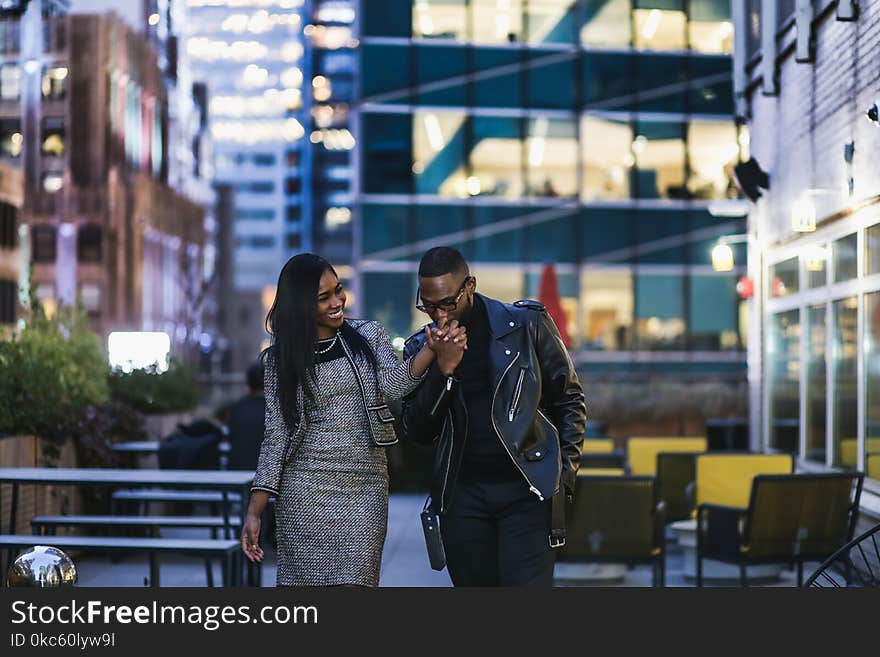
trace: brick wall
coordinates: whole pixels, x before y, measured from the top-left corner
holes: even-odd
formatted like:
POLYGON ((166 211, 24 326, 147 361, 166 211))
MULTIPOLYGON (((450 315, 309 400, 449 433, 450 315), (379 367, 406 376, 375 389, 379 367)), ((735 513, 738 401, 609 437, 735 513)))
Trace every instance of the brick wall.
MULTIPOLYGON (((816 55, 814 63, 797 63, 790 52, 779 63, 779 96, 764 97, 758 87, 751 95, 751 152, 771 177, 771 189, 758 203, 753 218, 757 218, 763 237, 770 243, 793 235, 790 226, 792 203, 808 188, 828 188, 842 191, 846 183, 844 144, 855 141, 853 170, 855 185, 854 198, 860 199, 880 194, 880 167, 876 158, 880 150, 880 128, 865 120, 865 111, 880 95, 880 0, 861 0, 859 20, 852 22, 837 21, 833 10, 814 27, 816 55)), ((845 208, 850 200, 841 193, 817 195, 814 199, 819 219, 845 208)), ((866 212, 875 212, 880 220, 880 211, 873 207, 866 212)))
MULTIPOLYGON (((80 512, 81 506, 77 489, 71 486, 19 486, 19 495, 15 533, 31 533, 30 519, 36 515, 80 512)), ((8 467, 42 467, 46 464, 42 456, 40 439, 31 436, 0 438, 0 465, 8 467)), ((7 533, 11 499, 11 484, 0 485, 0 527, 3 533, 7 533)), ((61 450, 61 455, 57 463, 57 467, 77 467, 74 443, 68 441, 61 450)))

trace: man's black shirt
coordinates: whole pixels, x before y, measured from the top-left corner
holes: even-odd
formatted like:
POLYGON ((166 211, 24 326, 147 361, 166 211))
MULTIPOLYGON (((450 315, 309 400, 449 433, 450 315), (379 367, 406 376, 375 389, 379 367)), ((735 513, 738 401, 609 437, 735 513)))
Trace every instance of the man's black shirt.
POLYGON ((467 327, 467 349, 455 373, 460 382, 468 417, 468 428, 458 480, 465 482, 499 482, 523 479, 494 429, 491 416, 492 389, 489 374, 489 346, 491 337, 486 309, 479 297, 474 297, 474 305, 468 315, 460 321, 467 327))

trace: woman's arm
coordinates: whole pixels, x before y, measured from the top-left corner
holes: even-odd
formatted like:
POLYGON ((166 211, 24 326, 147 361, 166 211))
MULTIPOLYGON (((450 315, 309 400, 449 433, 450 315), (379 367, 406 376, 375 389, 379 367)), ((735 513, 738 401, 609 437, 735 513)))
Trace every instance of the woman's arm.
POLYGON ((270 350, 264 360, 265 422, 265 434, 261 444, 257 467, 251 491, 264 491, 270 494, 277 494, 279 490, 283 465, 283 460, 290 434, 287 424, 281 412, 277 387, 277 377, 274 356, 270 350))
POLYGON ((399 399, 411 393, 419 384, 434 361, 434 352, 426 345, 412 356, 400 362, 393 348, 386 329, 378 322, 369 322, 366 326, 368 339, 372 347, 377 363, 377 377, 380 390, 386 398, 399 399))

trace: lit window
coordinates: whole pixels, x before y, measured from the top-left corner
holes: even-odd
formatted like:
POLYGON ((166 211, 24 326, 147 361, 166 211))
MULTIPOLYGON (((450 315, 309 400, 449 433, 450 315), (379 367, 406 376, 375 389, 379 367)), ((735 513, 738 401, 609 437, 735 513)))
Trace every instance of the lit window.
POLYGON ((21 91, 21 70, 17 65, 11 64, 0 66, 0 99, 5 100, 19 100, 21 91))
POLYGON ((63 99, 66 95, 68 71, 67 67, 51 67, 44 69, 42 80, 42 94, 44 98, 51 99, 63 99))
POLYGON ((58 118, 46 118, 43 120, 42 141, 41 151, 43 155, 58 157, 62 157, 65 152, 66 133, 64 119, 58 118))

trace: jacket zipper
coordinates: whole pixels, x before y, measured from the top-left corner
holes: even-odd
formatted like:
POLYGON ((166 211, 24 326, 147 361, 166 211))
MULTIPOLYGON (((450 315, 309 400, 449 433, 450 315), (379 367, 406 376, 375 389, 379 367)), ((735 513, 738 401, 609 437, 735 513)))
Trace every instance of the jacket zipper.
POLYGON ((445 396, 451 389, 453 381, 452 377, 448 377, 445 388, 445 392, 441 391, 441 393, 431 410, 429 415, 433 416, 445 396))
POLYGON ((444 512, 445 504, 445 494, 449 471, 450 469, 453 452, 454 442, 454 423, 451 408, 448 411, 450 430, 450 435, 449 456, 447 460, 447 465, 440 496, 440 513, 444 512))
POLYGON ((513 422, 520 397, 526 369, 521 369, 515 390, 514 396, 508 414, 509 422, 513 422))
POLYGON ((492 421, 493 427, 502 445, 516 467, 520 472, 529 486, 529 490, 536 495, 541 502, 545 500, 539 489, 537 489, 517 462, 506 443, 503 439, 496 422, 494 414, 494 408, 498 391, 504 378, 513 365, 517 360, 520 352, 517 352, 501 376, 493 394, 490 410, 490 414, 492 421))

